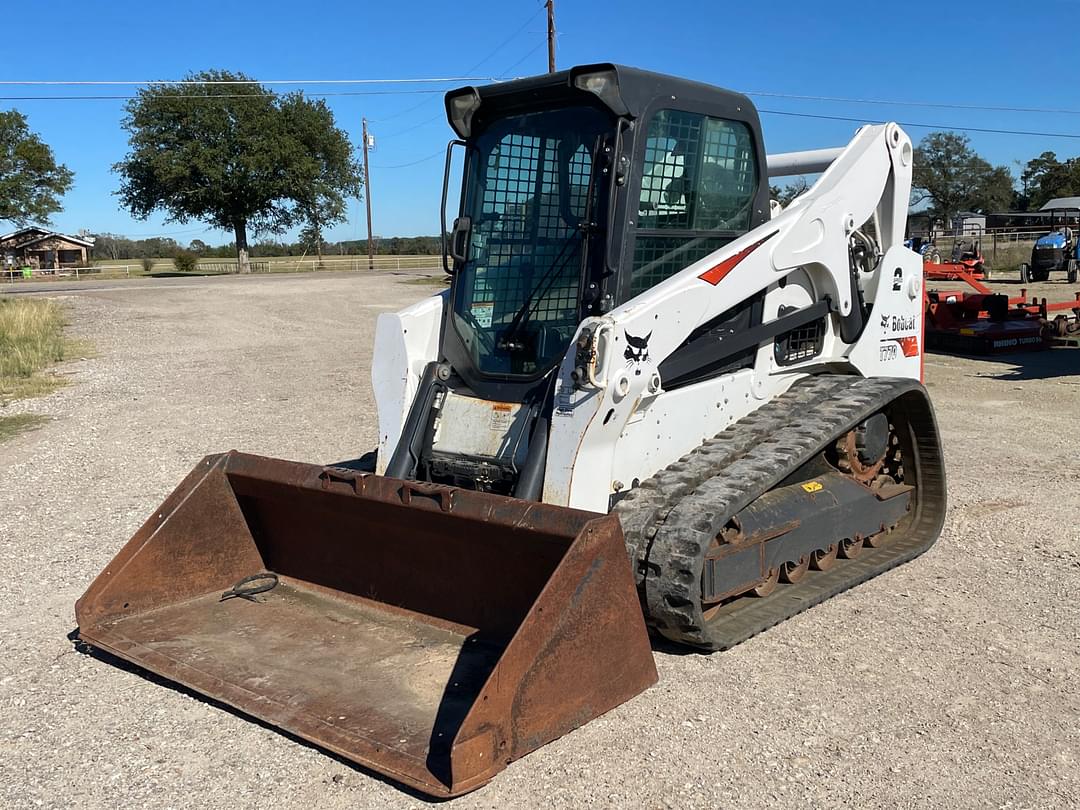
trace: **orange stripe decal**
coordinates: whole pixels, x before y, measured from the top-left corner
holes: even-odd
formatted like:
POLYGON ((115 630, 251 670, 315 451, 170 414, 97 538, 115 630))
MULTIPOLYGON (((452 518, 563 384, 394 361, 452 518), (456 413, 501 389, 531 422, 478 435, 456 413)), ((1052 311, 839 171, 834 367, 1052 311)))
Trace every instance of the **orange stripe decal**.
POLYGON ((768 240, 777 235, 780 231, 775 231, 743 249, 729 258, 725 259, 700 275, 699 278, 715 286, 721 282, 742 260, 768 240))
POLYGON ((902 351, 905 357, 913 357, 919 355, 919 344, 917 336, 907 336, 895 339, 899 344, 902 351))

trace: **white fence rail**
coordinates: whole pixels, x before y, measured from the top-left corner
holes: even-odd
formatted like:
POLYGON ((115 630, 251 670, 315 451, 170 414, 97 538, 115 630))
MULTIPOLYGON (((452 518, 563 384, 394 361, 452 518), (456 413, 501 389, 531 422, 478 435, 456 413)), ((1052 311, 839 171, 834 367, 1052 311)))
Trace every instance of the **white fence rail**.
MULTIPOLYGON (((252 273, 294 273, 328 271, 394 271, 442 272, 442 257, 438 255, 410 255, 406 256, 377 256, 370 262, 367 256, 325 256, 321 260, 315 257, 276 257, 251 259, 252 273)), ((2 268, 0 278, 10 283, 64 277, 78 279, 88 276, 132 277, 144 275, 146 271, 141 262, 131 262, 122 264, 104 264, 87 267, 67 267, 56 269, 33 269, 28 272, 21 268, 2 268)), ((195 273, 237 273, 238 269, 237 261, 206 259, 198 262, 195 273)), ((154 263, 150 273, 181 273, 169 259, 154 263)))

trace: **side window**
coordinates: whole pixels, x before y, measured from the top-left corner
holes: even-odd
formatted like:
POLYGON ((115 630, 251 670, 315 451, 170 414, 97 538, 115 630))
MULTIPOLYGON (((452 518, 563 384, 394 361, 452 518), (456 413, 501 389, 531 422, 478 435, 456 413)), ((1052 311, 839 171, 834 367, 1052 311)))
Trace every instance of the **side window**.
POLYGON ((675 110, 660 110, 653 116, 647 132, 631 279, 631 295, 639 294, 737 237, 748 230, 758 181, 752 134, 746 124, 675 110))

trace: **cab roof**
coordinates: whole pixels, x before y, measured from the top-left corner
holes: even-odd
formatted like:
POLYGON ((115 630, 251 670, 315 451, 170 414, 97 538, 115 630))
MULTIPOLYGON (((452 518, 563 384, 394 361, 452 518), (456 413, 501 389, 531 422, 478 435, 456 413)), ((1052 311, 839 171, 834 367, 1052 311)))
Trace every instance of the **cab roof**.
POLYGON ((745 120, 757 120, 756 110, 749 98, 742 94, 704 83, 611 63, 599 63, 579 66, 557 72, 476 87, 468 86, 449 91, 445 100, 449 123, 460 137, 468 137, 472 118, 479 114, 486 118, 493 113, 506 113, 518 108, 539 107, 548 102, 574 98, 596 100, 617 116, 639 119, 658 99, 666 100, 666 105, 690 109, 715 109, 717 114, 745 120), (455 116, 454 100, 471 96, 474 107, 473 114, 464 119, 461 115, 455 116))

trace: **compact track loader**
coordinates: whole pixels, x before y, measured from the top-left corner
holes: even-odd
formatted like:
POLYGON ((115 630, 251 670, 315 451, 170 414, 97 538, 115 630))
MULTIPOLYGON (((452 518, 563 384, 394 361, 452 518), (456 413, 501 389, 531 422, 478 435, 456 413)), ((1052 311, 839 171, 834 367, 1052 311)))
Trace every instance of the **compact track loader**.
POLYGON ((902 244, 912 170, 912 142, 896 124, 862 127, 845 148, 767 156, 755 107, 742 94, 607 63, 447 94, 446 109, 457 139, 448 147, 443 209, 454 155, 462 157, 463 185, 446 250, 450 289, 378 321, 372 377, 379 417, 378 449, 365 464, 323 467, 232 453, 205 458, 95 581, 76 606, 82 640, 431 795, 456 795, 480 786, 510 762, 629 699, 656 681, 648 633, 703 651, 722 650, 925 551, 938 537, 945 507, 945 482, 935 417, 922 384, 923 260, 902 244), (769 177, 821 171, 814 186, 783 209, 769 200, 769 177))

